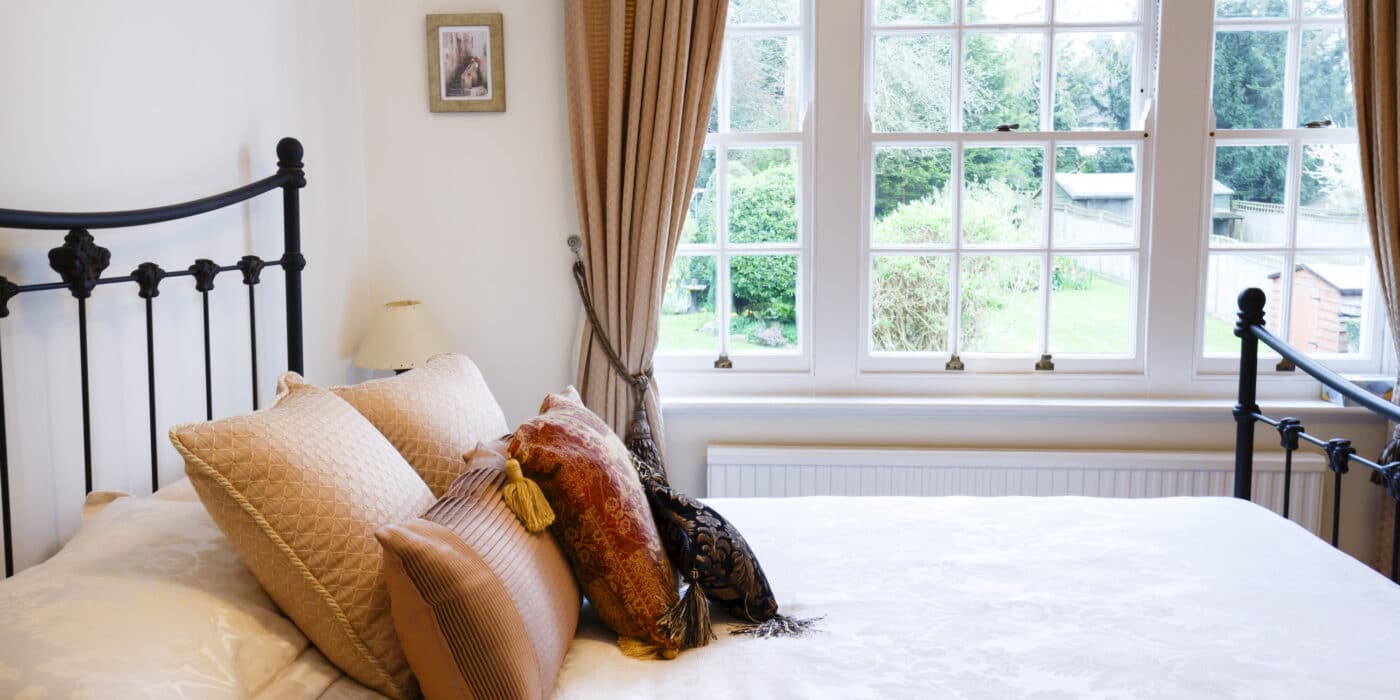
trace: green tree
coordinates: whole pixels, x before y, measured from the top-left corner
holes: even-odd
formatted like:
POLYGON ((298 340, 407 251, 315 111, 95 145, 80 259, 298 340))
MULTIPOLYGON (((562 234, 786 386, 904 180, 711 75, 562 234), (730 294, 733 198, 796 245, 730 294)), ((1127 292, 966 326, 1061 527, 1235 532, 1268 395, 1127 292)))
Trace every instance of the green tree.
POLYGON ((1117 34, 1094 34, 1086 41, 1061 38, 1059 42, 1055 101, 1053 118, 1055 130, 1100 129, 1125 130, 1130 126, 1132 100, 1131 86, 1133 73, 1133 35, 1125 33, 1117 34))

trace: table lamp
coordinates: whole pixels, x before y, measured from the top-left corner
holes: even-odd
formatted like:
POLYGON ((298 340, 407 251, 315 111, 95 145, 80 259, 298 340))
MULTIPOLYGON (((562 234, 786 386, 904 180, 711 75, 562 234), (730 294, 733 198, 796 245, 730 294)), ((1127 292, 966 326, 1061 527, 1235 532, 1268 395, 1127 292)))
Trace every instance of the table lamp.
POLYGON ((399 374, 415 367, 432 355, 453 350, 453 346, 421 302, 417 300, 398 300, 384 304, 373 319, 353 358, 355 365, 368 369, 393 370, 399 374))

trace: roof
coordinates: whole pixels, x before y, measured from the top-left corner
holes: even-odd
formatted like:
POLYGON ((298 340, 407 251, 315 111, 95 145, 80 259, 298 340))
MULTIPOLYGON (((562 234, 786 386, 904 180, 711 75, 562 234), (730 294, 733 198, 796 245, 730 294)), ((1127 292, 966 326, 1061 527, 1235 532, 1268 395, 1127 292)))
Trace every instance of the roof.
MULTIPOLYGON (((1055 184, 1073 200, 1098 199, 1131 199, 1137 194, 1137 173, 1077 173, 1065 172, 1055 174, 1055 184)), ((1213 195, 1232 195, 1235 191, 1217 180, 1213 180, 1213 195)))
MULTIPOLYGON (((1362 284, 1364 280, 1359 277, 1355 267, 1341 264, 1311 263, 1296 263, 1296 270, 1306 270, 1345 296, 1358 296, 1362 294, 1362 284)), ((1268 275, 1269 279, 1277 279, 1281 274, 1276 272, 1268 275)))

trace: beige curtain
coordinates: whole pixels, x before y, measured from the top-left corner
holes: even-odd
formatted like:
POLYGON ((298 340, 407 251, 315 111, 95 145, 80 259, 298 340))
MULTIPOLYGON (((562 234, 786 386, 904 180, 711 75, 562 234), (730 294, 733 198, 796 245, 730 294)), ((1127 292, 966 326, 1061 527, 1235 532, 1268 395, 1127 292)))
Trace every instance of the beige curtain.
MULTIPOLYGON (((728 4, 726 0, 566 0, 565 38, 572 154, 581 233, 584 282, 600 326, 629 375, 649 378, 665 281, 677 247, 697 173, 718 71, 728 4)), ((627 430, 637 391, 611 364, 593 327, 584 327, 576 381, 586 404, 622 434, 627 430)), ((658 449, 661 445, 660 413, 654 384, 642 394, 658 449)))
MULTIPOLYGON (((1347 0, 1346 9, 1349 49, 1355 88, 1357 123, 1363 184, 1381 290, 1386 304, 1392 337, 1400 344, 1400 42, 1400 17, 1395 0, 1347 0)), ((1380 520, 1377 525, 1377 564, 1384 572, 1389 572, 1394 504, 1393 499, 1385 498, 1380 520)), ((1380 458, 1383 463, 1400 460, 1400 425, 1380 458)))

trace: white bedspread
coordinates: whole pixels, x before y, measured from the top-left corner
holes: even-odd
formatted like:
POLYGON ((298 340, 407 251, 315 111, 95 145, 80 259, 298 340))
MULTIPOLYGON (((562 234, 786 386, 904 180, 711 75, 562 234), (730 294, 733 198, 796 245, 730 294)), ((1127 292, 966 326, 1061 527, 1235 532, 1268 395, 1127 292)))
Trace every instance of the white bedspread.
POLYGON ((756 640, 731 636, 718 624, 719 641, 669 661, 637 661, 618 654, 611 635, 590 614, 566 658, 556 698, 579 698, 1398 698, 1400 683, 1392 665, 1400 646, 1400 588, 1277 515, 1233 499, 1114 500, 1078 498, 1008 498, 864 499, 823 497, 795 499, 716 499, 709 502, 739 527, 759 556, 786 615, 825 615, 820 634, 802 639, 756 640))

